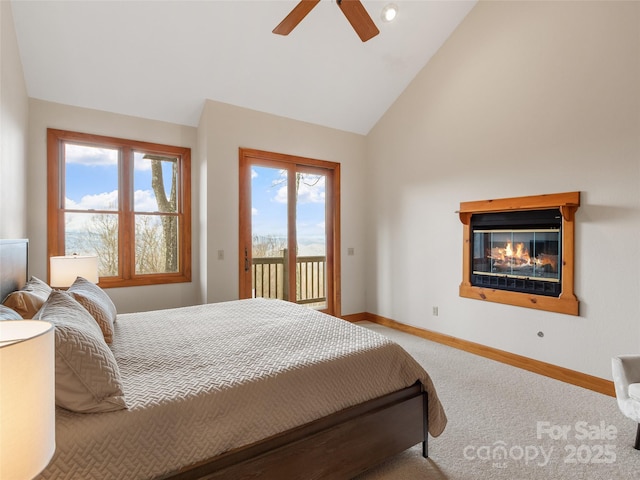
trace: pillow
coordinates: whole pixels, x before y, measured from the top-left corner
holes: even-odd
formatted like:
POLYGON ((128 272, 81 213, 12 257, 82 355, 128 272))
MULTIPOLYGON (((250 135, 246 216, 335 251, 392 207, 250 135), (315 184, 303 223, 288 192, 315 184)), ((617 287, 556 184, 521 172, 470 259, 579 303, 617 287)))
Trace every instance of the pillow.
POLYGON ((19 313, 23 319, 31 319, 41 307, 48 298, 52 290, 50 286, 36 277, 32 276, 28 282, 19 290, 11 293, 4 299, 3 304, 19 313))
POLYGON ((1 304, 0 305, 0 321, 5 320, 22 320, 23 318, 20 314, 11 308, 8 307, 1 304))
POLYGON ((56 405, 75 412, 89 413, 115 411, 126 407, 119 369, 113 354, 105 342, 100 329, 87 310, 65 292, 54 290, 34 318, 51 322, 55 327, 55 391, 56 405))
POLYGON ((99 287, 93 283, 79 276, 69 288, 67 292, 85 308, 93 317, 99 326, 106 342, 111 344, 113 337, 114 324, 117 314, 116 308, 108 295, 99 287))
POLYGON ((45 282, 34 276, 31 276, 30 280, 19 290, 32 293, 41 298, 43 302, 47 300, 52 290, 52 288, 45 282))
POLYGON ((18 313, 24 319, 31 319, 43 305, 47 298, 43 299, 35 293, 26 291, 19 290, 8 295, 3 302, 3 305, 12 309, 18 313))

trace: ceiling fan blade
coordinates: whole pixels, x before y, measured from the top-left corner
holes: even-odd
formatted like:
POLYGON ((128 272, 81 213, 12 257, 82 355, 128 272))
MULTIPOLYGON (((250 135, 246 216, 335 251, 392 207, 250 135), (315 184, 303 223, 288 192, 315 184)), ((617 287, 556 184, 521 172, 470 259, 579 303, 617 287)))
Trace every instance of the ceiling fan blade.
POLYGON ((301 0, 293 9, 273 31, 273 33, 283 35, 288 35, 303 19, 319 2, 321 0, 301 0))
POLYGON ((378 34, 380 32, 362 4, 360 0, 338 0, 338 5, 362 41, 365 42, 378 34))

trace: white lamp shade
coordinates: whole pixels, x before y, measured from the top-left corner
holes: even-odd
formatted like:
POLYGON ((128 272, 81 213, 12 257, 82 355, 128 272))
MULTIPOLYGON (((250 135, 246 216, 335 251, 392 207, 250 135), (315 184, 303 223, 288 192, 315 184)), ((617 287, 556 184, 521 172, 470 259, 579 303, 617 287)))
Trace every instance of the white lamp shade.
POLYGON ((55 256, 50 258, 50 286, 57 288, 63 288, 71 286, 78 276, 94 283, 98 283, 98 260, 97 256, 93 256, 71 255, 72 256, 55 256))
POLYGON ((50 323, 41 321, 24 320, 20 321, 0 321, 0 479, 31 479, 41 472, 52 458, 55 448, 55 373, 54 328, 50 323))

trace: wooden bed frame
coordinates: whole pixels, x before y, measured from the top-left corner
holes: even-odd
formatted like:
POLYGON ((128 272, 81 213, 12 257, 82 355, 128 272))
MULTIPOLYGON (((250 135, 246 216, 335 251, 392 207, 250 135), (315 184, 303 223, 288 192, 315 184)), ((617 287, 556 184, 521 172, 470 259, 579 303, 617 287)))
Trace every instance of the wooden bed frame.
POLYGON ((422 442, 423 456, 427 458, 427 396, 420 383, 413 386, 363 403, 251 445, 231 451, 197 465, 188 467, 162 479, 271 479, 276 480, 347 479, 357 475, 388 458, 422 442))
MULTIPOLYGON (((420 382, 412 386, 349 408, 250 445, 230 451, 202 462, 161 477, 162 480, 211 479, 243 479, 247 478, 300 480, 321 479, 348 479, 421 442, 423 457, 428 457, 427 395, 420 382)), ((22 287, 28 278, 28 240, 0 240, 0 299, 4 299, 8 293, 22 287)))

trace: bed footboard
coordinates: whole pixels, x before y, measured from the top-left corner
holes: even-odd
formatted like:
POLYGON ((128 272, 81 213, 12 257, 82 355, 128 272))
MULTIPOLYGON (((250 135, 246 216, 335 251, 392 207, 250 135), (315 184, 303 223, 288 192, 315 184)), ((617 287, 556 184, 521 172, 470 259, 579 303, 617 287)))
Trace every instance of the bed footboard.
POLYGON ((248 478, 273 479, 347 479, 359 474, 382 461, 419 443, 423 444, 423 456, 427 458, 427 396, 420 383, 411 387, 377 398, 259 442, 227 453, 161 478, 166 479, 243 479, 248 478))

